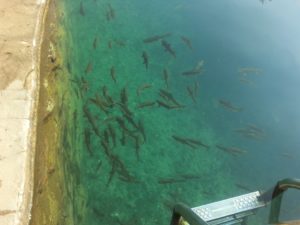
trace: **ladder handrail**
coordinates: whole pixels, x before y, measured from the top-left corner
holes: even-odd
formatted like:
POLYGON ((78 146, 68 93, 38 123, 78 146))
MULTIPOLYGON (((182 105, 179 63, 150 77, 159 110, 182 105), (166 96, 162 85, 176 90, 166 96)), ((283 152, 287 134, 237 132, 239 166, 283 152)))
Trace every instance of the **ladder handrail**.
POLYGON ((194 211, 184 204, 182 203, 177 203, 173 208, 173 212, 171 221, 170 225, 178 225, 180 218, 182 217, 191 225, 208 225, 205 221, 200 218, 194 211))
POLYGON ((278 182, 277 183, 273 191, 272 195, 272 199, 270 212, 269 217, 269 222, 270 224, 279 223, 279 217, 281 205, 281 201, 283 196, 283 193, 290 188, 299 189, 300 189, 300 181, 299 179, 287 178, 288 179, 284 179, 278 182))

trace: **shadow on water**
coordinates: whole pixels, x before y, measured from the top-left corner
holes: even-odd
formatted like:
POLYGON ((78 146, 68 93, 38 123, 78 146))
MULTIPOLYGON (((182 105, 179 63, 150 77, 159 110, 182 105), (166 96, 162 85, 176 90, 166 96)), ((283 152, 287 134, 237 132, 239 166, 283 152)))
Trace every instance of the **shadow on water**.
MULTIPOLYGON (((229 3, 216 4, 198 1, 170 1, 162 3, 158 1, 132 1, 128 2, 92 0, 88 1, 66 0, 60 6, 63 12, 60 24, 65 31, 63 38, 58 45, 63 53, 63 67, 67 74, 65 82, 69 84, 68 93, 68 114, 61 119, 62 148, 65 165, 65 174, 71 174, 72 179, 68 182, 68 193, 75 206, 73 218, 81 209, 84 213, 75 224, 118 224, 167 224, 170 218, 172 205, 180 201, 192 206, 203 204, 268 186, 272 180, 291 172, 270 175, 265 172, 259 175, 259 171, 272 168, 272 164, 265 163, 264 158, 268 157, 269 151, 276 144, 270 135, 274 127, 263 120, 260 116, 266 114, 267 110, 257 113, 257 108, 246 103, 260 96, 268 71, 267 62, 256 60, 254 56, 244 52, 244 47, 232 45, 236 37, 226 30, 231 23, 238 29, 239 25, 232 22, 239 13, 229 16, 235 8, 229 3), (221 5, 229 8, 225 13, 225 26, 222 25, 221 5)), ((271 161, 278 161, 277 156, 287 158, 295 153, 277 152, 271 161)), ((255 103, 258 108, 263 105, 263 101, 255 103)), ((255 5, 251 10, 258 10, 255 5)))

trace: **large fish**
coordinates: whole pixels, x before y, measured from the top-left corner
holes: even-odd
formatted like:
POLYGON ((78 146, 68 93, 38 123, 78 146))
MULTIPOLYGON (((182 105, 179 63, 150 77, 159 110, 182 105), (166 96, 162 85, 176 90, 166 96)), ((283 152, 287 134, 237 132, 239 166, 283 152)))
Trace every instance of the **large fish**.
POLYGON ((102 137, 99 130, 97 125, 96 120, 88 109, 87 106, 84 106, 83 109, 84 113, 92 127, 92 128, 97 136, 101 138, 102 137))
POLYGON ((225 147, 220 145, 216 145, 217 149, 218 147, 219 149, 231 154, 234 155, 247 153, 247 151, 236 147, 225 147))
POLYGON ((87 127, 84 131, 84 136, 85 144, 90 156, 93 156, 93 153, 91 147, 91 133, 89 129, 87 127))
POLYGON ((207 145, 202 143, 201 141, 189 138, 186 138, 187 141, 192 144, 204 147, 208 149, 211 148, 207 145))
POLYGON ((98 94, 96 94, 95 98, 90 98, 89 100, 98 107, 106 114, 108 114, 108 109, 106 109, 110 106, 107 103, 102 100, 98 94))
POLYGON ((111 124, 108 124, 108 130, 111 138, 112 138, 114 148, 116 145, 116 133, 111 124))
POLYGON ((169 101, 178 106, 183 106, 178 102, 177 102, 171 93, 162 89, 160 89, 160 93, 159 93, 161 97, 162 97, 168 101, 169 101))
POLYGON ((200 60, 193 69, 186 71, 182 72, 182 75, 187 76, 199 75, 203 73, 205 71, 203 70, 204 64, 204 60, 200 60))
POLYGON ((190 96, 192 100, 196 105, 197 102, 195 96, 194 90, 189 86, 187 86, 187 91, 189 96, 190 96))
POLYGON ((172 138, 176 141, 182 144, 184 144, 194 149, 197 147, 187 141, 186 139, 173 135, 172 134, 172 138))
POLYGON ((162 39, 171 35, 171 33, 167 33, 162 35, 157 35, 147 38, 142 41, 145 43, 150 43, 161 40, 162 39))
POLYGON ((176 58, 176 53, 172 48, 170 44, 164 40, 162 40, 161 42, 162 46, 166 49, 164 50, 168 52, 175 58, 176 58))
POLYGON ((109 9, 112 20, 113 19, 115 18, 115 11, 109 3, 109 9))
POLYGON ((232 103, 228 101, 224 100, 219 100, 219 104, 225 108, 226 109, 233 112, 240 112, 243 110, 241 109, 243 108, 239 107, 232 105, 232 103))
POLYGON ((148 65, 149 61, 148 60, 148 56, 146 52, 144 51, 143 51, 142 55, 143 61, 144 66, 145 64, 146 69, 148 69, 148 65))
POLYGON ((168 109, 175 109, 184 108, 184 106, 182 105, 171 105, 162 101, 158 100, 156 101, 159 107, 160 107, 160 106, 165 108, 168 109))
POLYGON ((165 68, 163 71, 163 76, 165 83, 166 87, 169 88, 169 74, 167 70, 165 68))
POLYGON ((81 1, 80 6, 80 10, 79 11, 81 16, 85 16, 85 12, 83 7, 83 3, 81 1))
POLYGON ((122 88, 122 89, 120 93, 120 99, 122 104, 127 105, 128 103, 128 96, 126 87, 122 88))
POLYGON ((93 67, 93 66, 91 62, 90 61, 86 67, 85 71, 85 75, 86 74, 90 73, 92 71, 93 67))
POLYGON ((115 69, 113 65, 110 70, 110 74, 112 79, 115 83, 117 83, 115 71, 115 69))
POLYGON ((137 105, 139 106, 135 107, 139 109, 146 107, 151 107, 155 105, 157 103, 154 101, 146 101, 148 102, 143 102, 137 105))
POLYGON ((191 42, 187 37, 181 36, 181 39, 188 47, 189 48, 192 50, 193 48, 191 42))
POLYGON ((93 49, 96 49, 97 47, 98 42, 98 38, 96 36, 93 41, 93 49))
POLYGON ((140 96, 140 93, 146 89, 148 89, 152 87, 152 84, 145 83, 147 84, 144 84, 138 87, 137 91, 136 91, 138 96, 140 96))

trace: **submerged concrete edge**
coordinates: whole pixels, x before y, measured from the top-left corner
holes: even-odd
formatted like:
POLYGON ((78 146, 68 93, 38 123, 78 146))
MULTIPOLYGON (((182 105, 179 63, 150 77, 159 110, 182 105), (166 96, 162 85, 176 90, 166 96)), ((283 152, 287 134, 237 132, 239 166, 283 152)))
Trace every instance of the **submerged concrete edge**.
POLYGON ((33 198, 34 180, 34 167, 36 147, 36 141, 37 119, 38 119, 37 114, 38 105, 39 101, 40 71, 41 48, 44 36, 45 22, 49 6, 51 0, 37 0, 38 11, 34 34, 32 42, 33 49, 32 50, 32 65, 31 71, 29 75, 24 82, 24 86, 31 85, 29 96, 31 97, 30 106, 30 112, 28 129, 27 144, 28 153, 26 157, 25 176, 23 186, 23 192, 19 194, 19 200, 18 204, 20 209, 17 215, 16 220, 14 224, 19 225, 27 225, 30 223, 33 198))

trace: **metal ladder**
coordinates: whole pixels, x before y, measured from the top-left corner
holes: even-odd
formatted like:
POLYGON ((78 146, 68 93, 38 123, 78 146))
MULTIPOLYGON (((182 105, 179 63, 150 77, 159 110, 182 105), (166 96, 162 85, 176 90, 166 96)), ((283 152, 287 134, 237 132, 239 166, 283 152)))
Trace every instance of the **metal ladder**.
POLYGON ((255 214, 257 210, 265 206, 271 202, 271 209, 269 217, 269 223, 279 223, 279 219, 281 200, 283 192, 290 188, 300 189, 300 180, 294 179, 285 179, 280 181, 273 187, 267 191, 262 193, 257 191, 231 198, 197 207, 191 208, 181 203, 175 205, 173 209, 173 213, 171 221, 171 225, 187 224, 194 225, 219 225, 246 224, 248 217, 255 214))

